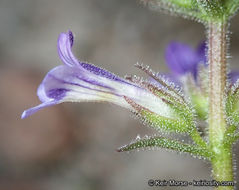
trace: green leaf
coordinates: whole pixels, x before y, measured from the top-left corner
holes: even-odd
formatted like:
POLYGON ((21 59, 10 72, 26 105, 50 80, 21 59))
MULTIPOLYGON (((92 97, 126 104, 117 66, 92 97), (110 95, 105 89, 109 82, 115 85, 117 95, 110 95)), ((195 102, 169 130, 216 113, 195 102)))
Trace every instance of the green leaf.
POLYGON ((210 151, 204 148, 201 148, 195 145, 187 144, 174 140, 162 137, 149 137, 151 138, 146 137, 145 138, 139 139, 135 138, 137 139, 133 142, 118 149, 119 152, 135 150, 135 149, 146 148, 155 147, 164 148, 172 150, 179 152, 186 153, 190 153, 191 155, 203 157, 209 159, 210 159, 212 155, 210 151))
POLYGON ((195 20, 200 22, 204 22, 204 16, 200 10, 199 8, 196 0, 143 0, 143 2, 147 3, 150 8, 157 11, 157 10, 172 14, 181 16, 188 19, 195 20))
POLYGON ((171 6, 175 5, 173 6, 177 6, 181 8, 194 8, 196 4, 195 2, 197 1, 194 0, 140 0, 143 1, 145 3, 149 3, 153 2, 158 3, 164 3, 166 6, 166 3, 169 7, 171 4, 171 6))
POLYGON ((229 90, 227 93, 226 106, 226 112, 229 124, 232 125, 239 125, 239 81, 237 81, 229 90))
POLYGON ((200 22, 205 23, 212 20, 215 22, 227 20, 232 16, 233 16, 238 9, 239 5, 239 4, 238 0, 141 0, 144 2, 148 4, 150 8, 154 9, 155 10, 163 11, 168 13, 181 16, 188 19, 195 20, 200 22))
POLYGON ((239 7, 239 0, 227 0, 225 3, 227 15, 230 17, 234 16, 237 11, 238 11, 239 7))
POLYGON ((233 113, 229 115, 228 120, 230 124, 235 125, 239 125, 239 112, 233 112, 233 113))
POLYGON ((217 20, 219 18, 223 18, 226 14, 225 15, 226 11, 226 8, 223 0, 198 0, 198 4, 202 12, 204 12, 207 16, 208 17, 213 18, 217 20))
POLYGON ((168 131, 179 133, 188 133, 193 129, 190 129, 194 126, 190 126, 189 123, 186 122, 182 119, 174 119, 163 117, 161 117, 161 116, 151 112, 149 112, 146 110, 141 110, 140 114, 140 118, 145 122, 146 122, 151 126, 156 129, 160 128, 161 129, 168 131))
POLYGON ((237 128, 237 127, 236 125, 233 125, 229 126, 224 135, 224 140, 223 138, 224 144, 229 145, 230 145, 235 142, 239 139, 239 132, 236 132, 237 128))
POLYGON ((171 3, 183 8, 193 8, 194 7, 193 4, 194 6, 194 1, 192 0, 168 0, 168 2, 172 2, 171 3))

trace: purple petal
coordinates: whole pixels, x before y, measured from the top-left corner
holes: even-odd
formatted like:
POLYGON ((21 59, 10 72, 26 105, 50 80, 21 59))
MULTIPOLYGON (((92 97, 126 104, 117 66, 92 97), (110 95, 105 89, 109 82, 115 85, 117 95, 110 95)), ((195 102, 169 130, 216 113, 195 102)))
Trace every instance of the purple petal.
POLYGON ((71 47, 73 47, 74 41, 74 37, 72 32, 70 31, 68 31, 69 38, 71 47))
POLYGON ((192 48, 187 45, 176 42, 172 42, 167 48, 166 50, 166 54, 165 55, 168 66, 172 73, 178 76, 183 75, 189 72, 191 72, 195 77, 196 73, 198 57, 197 55, 192 48))
POLYGON ((38 90, 38 95, 40 100, 44 100, 44 102, 38 106, 35 107, 28 110, 24 111, 22 118, 26 118, 28 116, 45 107, 46 107, 64 102, 70 102, 101 101, 113 103, 132 110, 133 108, 125 100, 125 96, 131 99, 141 106, 146 108, 154 112, 163 116, 165 114, 168 116, 174 114, 169 110, 171 110, 160 98, 156 97, 148 91, 128 82, 123 79, 119 80, 114 80, 91 73, 81 67, 71 67, 64 65, 55 68, 50 71, 46 76, 43 81, 38 90))
POLYGON ((119 77, 118 76, 111 73, 101 68, 97 67, 92 64, 86 63, 80 63, 81 66, 88 71, 100 76, 113 80, 118 81, 125 82, 127 81, 123 80, 119 77))
POLYGON ((236 82, 239 78, 239 71, 233 71, 228 74, 228 78, 232 84, 236 83, 236 82))
MULTIPOLYGON (((93 73, 88 72, 87 70, 83 69, 80 67, 58 66, 48 73, 44 80, 43 81, 42 86, 44 86, 44 90, 47 97, 51 99, 52 98, 56 99, 57 98, 58 100, 63 98, 67 92, 71 90, 72 86, 77 86, 92 90, 98 90, 94 88, 93 89, 89 86, 93 85, 98 87, 99 88, 104 88, 108 90, 112 90, 112 88, 104 82, 105 78, 100 76, 93 73), (55 88, 55 87, 57 87, 57 92, 55 88)), ((110 82, 112 80, 110 80, 106 82, 110 82)))
POLYGON ((204 63, 206 65, 207 64, 207 60, 206 56, 207 46, 205 41, 201 43, 200 43, 197 48, 198 61, 204 63))
POLYGON ((80 67, 80 66, 84 69, 97 75, 111 79, 117 81, 121 81, 123 80, 119 77, 105 70, 88 63, 84 63, 77 60, 73 54, 71 49, 73 45, 74 41, 74 37, 71 31, 67 32, 69 33, 61 33, 58 39, 58 52, 61 59, 65 65, 72 66, 72 67, 75 66, 80 67))
POLYGON ((80 66, 76 67, 71 67, 66 65, 62 65, 55 68, 50 71, 46 76, 39 87, 37 93, 39 98, 43 103, 35 107, 28 110, 24 111, 22 118, 26 118, 39 110, 43 108, 63 102, 72 101, 108 101, 117 104, 121 104, 121 106, 125 107, 129 106, 125 101, 123 97, 125 95, 129 95, 132 99, 132 96, 140 96, 136 94, 141 88, 122 79, 100 68, 93 66, 94 69, 99 70, 101 75, 97 71, 96 73, 92 71, 90 72, 80 66), (122 97, 120 99, 114 97, 122 97), (101 74, 105 73, 106 75, 101 74))
POLYGON ((127 81, 103 69, 88 63, 79 62, 74 56, 71 50, 71 46, 73 45, 73 36, 71 32, 66 33, 62 33, 58 40, 58 49, 59 55, 65 64, 57 67, 48 72, 38 89, 37 93, 39 98, 42 102, 42 104, 24 111, 21 118, 25 118, 28 116, 45 107, 65 102, 75 101, 79 102, 86 101, 105 101, 119 105, 128 109, 134 109, 125 100, 125 96, 131 99, 136 103, 160 115, 168 115, 166 116, 174 115, 170 108, 159 98, 155 96, 145 89, 143 89, 137 85, 127 81))
POLYGON ((54 105, 58 103, 59 103, 61 102, 52 101, 48 101, 50 102, 45 102, 35 107, 33 107, 29 109, 24 111, 21 116, 21 119, 24 119, 30 116, 41 109, 47 107, 54 105))
POLYGON ((75 66, 79 65, 79 63, 75 56, 73 54, 71 49, 73 45, 73 35, 71 31, 67 32, 69 33, 62 33, 59 35, 58 42, 58 53, 63 63, 69 66, 75 66))
MULTIPOLYGON (((55 89, 51 87, 56 85, 54 81, 49 81, 48 78, 51 77, 52 74, 57 72, 62 68, 67 66, 59 66, 54 68, 50 71, 49 71, 45 78, 44 78, 42 83, 39 86, 37 92, 37 94, 41 102, 45 102, 55 100, 53 101, 58 101, 62 99, 65 95, 67 91, 67 90, 63 88, 59 88, 55 89)), ((62 77, 64 77, 63 74, 62 77)))

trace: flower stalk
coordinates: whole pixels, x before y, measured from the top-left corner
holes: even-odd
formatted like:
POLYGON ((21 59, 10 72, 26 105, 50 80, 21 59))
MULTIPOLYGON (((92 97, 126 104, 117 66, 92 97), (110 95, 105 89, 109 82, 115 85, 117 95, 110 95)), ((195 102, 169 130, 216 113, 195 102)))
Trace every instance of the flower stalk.
MULTIPOLYGON (((231 147, 224 144, 225 133, 227 128, 226 120, 225 103, 226 96, 227 66, 226 53, 227 55, 227 29, 228 27, 226 21, 222 21, 220 22, 211 20, 209 23, 208 28, 208 50, 209 72, 209 134, 210 148, 214 155, 212 159, 213 176, 215 180, 220 181, 233 181, 232 156, 232 152, 231 147)), ((219 189, 231 189, 234 187, 219 187, 219 189)))

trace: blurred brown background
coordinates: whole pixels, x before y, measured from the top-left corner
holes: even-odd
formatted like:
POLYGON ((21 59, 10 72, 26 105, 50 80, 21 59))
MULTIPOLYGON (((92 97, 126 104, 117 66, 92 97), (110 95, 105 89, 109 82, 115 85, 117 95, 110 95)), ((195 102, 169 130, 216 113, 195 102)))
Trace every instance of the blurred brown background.
MULTIPOLYGON (((167 71, 164 59, 164 50, 168 43, 173 40, 181 41, 194 47, 205 38, 204 27, 200 24, 190 21, 150 11, 136 0, 0 0, 0 160, 0 190, 98 190, 155 189, 147 185, 148 179, 175 179, 179 180, 210 179, 210 167, 208 163, 203 161, 194 159, 187 155, 180 155, 163 150, 133 152, 129 154, 115 152, 116 148, 129 142, 138 135, 153 134, 153 130, 144 126, 132 116, 130 112, 116 106, 108 104, 88 103, 75 104, 67 103, 48 108, 24 120, 19 119, 22 111, 39 103, 36 93, 37 88, 47 71, 61 63, 57 54, 56 43, 59 33, 72 30, 76 39, 74 51, 78 58, 98 65, 122 76, 128 73, 141 75, 142 73, 132 66, 137 62, 142 62, 149 65, 155 70, 163 72, 167 71)), ((236 69, 239 55, 239 29, 238 16, 233 19, 231 27, 231 68, 236 69)), ((166 189, 188 189, 186 188, 162 188, 166 189)), ((237 149, 235 147, 235 153, 238 158, 237 149)))

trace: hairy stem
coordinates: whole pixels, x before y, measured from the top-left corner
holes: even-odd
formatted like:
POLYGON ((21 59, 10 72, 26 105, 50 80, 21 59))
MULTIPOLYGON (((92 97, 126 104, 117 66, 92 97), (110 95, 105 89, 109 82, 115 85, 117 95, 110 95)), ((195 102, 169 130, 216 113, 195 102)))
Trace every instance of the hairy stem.
MULTIPOLYGON (((226 59, 227 41, 227 25, 225 21, 210 21, 208 29, 208 50, 209 72, 209 132, 210 148, 214 155, 212 159, 213 176, 215 180, 220 181, 233 181, 232 157, 232 153, 231 146, 226 146, 223 141, 225 132, 227 128, 226 121, 224 100, 226 95, 226 85, 227 63, 226 59)), ((233 189, 233 187, 220 187, 217 189, 233 189)))

